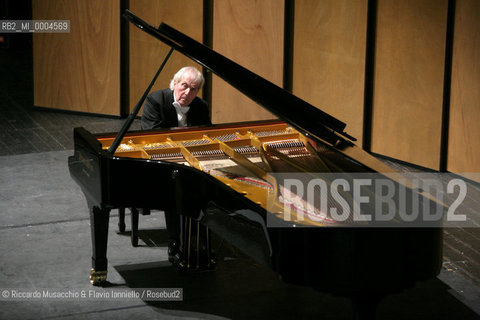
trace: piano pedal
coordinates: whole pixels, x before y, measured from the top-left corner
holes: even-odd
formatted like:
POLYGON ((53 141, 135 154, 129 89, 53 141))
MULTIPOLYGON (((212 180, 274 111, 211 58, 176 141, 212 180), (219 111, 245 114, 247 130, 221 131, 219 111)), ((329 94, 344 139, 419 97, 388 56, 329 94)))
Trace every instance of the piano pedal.
POLYGON ((186 272, 196 272, 211 271, 215 269, 216 265, 216 257, 211 248, 209 229, 198 222, 184 216, 183 233, 183 240, 181 254, 182 257, 173 263, 179 271, 186 272))
POLYGON ((216 260, 214 256, 212 257, 211 255, 210 260, 206 260, 206 255, 205 255, 200 258, 200 262, 197 266, 197 264, 188 264, 188 260, 186 259, 181 259, 173 263, 179 272, 186 273, 195 273, 213 271, 216 269, 216 260))

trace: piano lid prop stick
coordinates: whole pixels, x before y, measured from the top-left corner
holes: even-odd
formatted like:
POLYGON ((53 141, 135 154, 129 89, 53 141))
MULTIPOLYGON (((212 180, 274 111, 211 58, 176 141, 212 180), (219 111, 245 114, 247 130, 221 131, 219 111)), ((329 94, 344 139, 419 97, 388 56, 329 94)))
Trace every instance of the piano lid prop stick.
POLYGON ((134 109, 130 114, 110 147, 107 151, 113 155, 120 144, 123 137, 124 137, 141 108, 147 96, 165 65, 172 53, 174 49, 170 47, 170 50, 155 75, 151 82, 136 105, 134 109))

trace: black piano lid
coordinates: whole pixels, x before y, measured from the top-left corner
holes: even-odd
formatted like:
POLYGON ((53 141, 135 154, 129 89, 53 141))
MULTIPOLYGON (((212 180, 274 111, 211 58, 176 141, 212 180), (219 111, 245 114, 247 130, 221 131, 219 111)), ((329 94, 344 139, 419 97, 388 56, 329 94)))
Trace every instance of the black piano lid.
POLYGON ((291 125, 306 136, 329 142, 334 145, 340 140, 348 142, 345 138, 353 141, 357 140, 344 132, 346 124, 327 113, 322 111, 274 84, 202 44, 164 23, 157 29, 147 23, 126 9, 124 17, 141 29, 203 66, 215 74, 286 123, 291 125))

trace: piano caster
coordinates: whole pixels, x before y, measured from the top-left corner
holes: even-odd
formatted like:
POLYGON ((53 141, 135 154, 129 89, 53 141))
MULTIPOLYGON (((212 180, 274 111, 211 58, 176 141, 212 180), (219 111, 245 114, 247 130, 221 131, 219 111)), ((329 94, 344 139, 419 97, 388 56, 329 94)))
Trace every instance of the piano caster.
POLYGON ((97 286, 102 284, 106 282, 107 276, 107 271, 95 271, 92 267, 90 274, 90 283, 97 286))

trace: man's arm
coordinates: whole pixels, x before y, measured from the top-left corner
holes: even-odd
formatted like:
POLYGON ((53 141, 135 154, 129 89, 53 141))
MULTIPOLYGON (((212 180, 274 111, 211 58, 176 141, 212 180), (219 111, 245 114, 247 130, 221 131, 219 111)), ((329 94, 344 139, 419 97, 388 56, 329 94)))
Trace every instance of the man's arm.
POLYGON ((160 128, 162 127, 163 119, 158 102, 157 102, 150 96, 148 96, 145 101, 144 107, 142 112, 141 121, 141 126, 143 130, 147 130, 151 129, 160 128))

